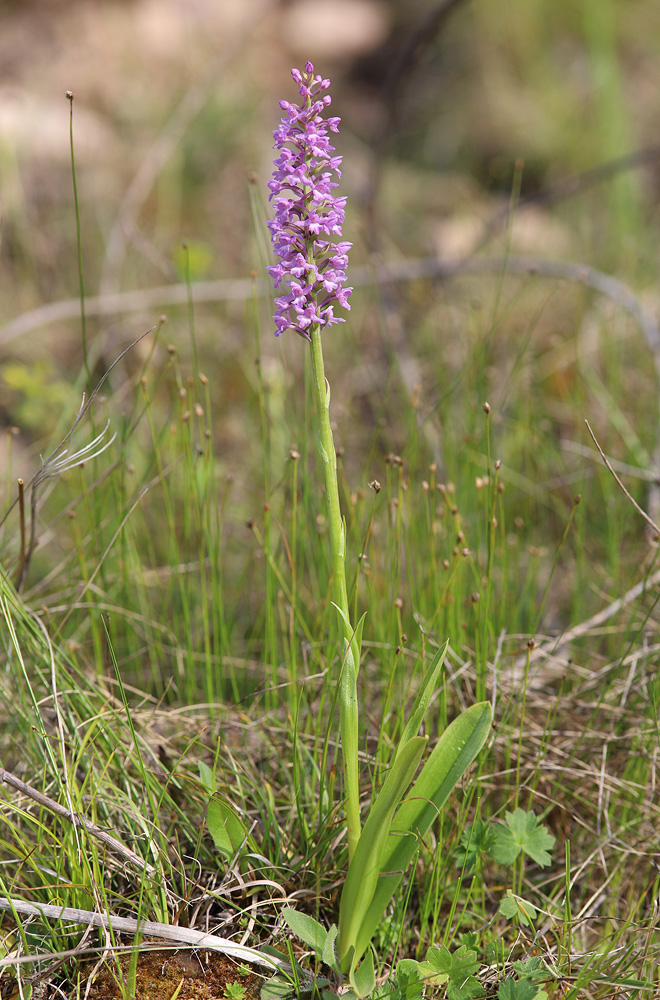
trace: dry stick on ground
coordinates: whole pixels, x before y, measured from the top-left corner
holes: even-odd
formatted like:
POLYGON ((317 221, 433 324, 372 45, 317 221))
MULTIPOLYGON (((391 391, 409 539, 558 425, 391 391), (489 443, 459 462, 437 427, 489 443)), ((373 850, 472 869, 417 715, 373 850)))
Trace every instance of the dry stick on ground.
MULTIPOLYGON (((48 904, 35 904, 0 896, 0 910, 14 911, 18 914, 89 925, 132 935, 146 935, 160 938, 197 949, 204 949, 218 951, 230 957, 262 966, 274 971, 291 968, 286 961, 260 952, 207 932, 152 921, 121 917, 48 904)), ((0 961, 0 966, 13 963, 11 958, 0 961)), ((37 960, 38 956, 34 956, 33 961, 37 960)))
MULTIPOLYGON (((505 260, 501 257, 475 257, 468 259, 442 259, 431 257, 351 268, 351 281, 357 287, 405 282, 423 279, 446 280, 468 274, 500 274, 505 262, 508 273, 566 280, 584 285, 608 298, 635 318, 642 330, 660 371, 660 329, 653 315, 645 308, 632 290, 620 280, 578 262, 560 261, 523 255, 510 255, 505 260)), ((87 315, 103 316, 153 310, 169 305, 185 305, 188 299, 188 289, 186 284, 174 284, 92 297, 86 300, 87 315)), ((42 306, 22 314, 0 328, 0 347, 34 330, 59 321, 78 318, 79 299, 68 299, 42 306)), ((250 279, 195 282, 192 285, 195 301, 201 303, 244 301, 253 297, 256 283, 250 279)), ((270 294, 270 282, 256 282, 257 293, 264 295, 270 294)))
MULTIPOLYGON (((660 376, 660 329, 653 315, 645 308, 632 290, 620 280, 583 264, 521 255, 513 255, 505 257, 477 257, 449 260, 432 257, 352 268, 351 279, 354 286, 386 285, 423 279, 447 280, 467 274, 501 274, 504 266, 507 273, 571 281, 592 289, 617 304, 634 318, 642 330, 660 376)), ((159 310, 168 305, 184 305, 188 300, 188 289, 185 283, 89 298, 86 302, 86 314, 101 316, 155 309, 159 310)), ((77 318, 79 311, 79 299, 70 299, 47 305, 23 314, 0 329, 0 345, 52 322, 77 318)), ((193 283, 193 293, 196 303, 245 300, 254 296, 255 282, 249 279, 208 281, 193 283)), ((410 397, 422 377, 419 363, 410 350, 408 340, 395 326, 392 333, 395 344, 394 356, 398 364, 402 381, 410 397)), ((425 419, 423 429, 434 457, 440 460, 441 430, 425 419)), ((270 282, 256 282, 257 293, 270 295, 270 282)))
POLYGON ((146 873, 151 876, 157 875, 155 867, 146 861, 133 851, 85 817, 75 813, 26 783, 12 773, 0 767, 0 781, 11 786, 51 812, 70 822, 76 827, 81 827, 114 852, 146 873))
MULTIPOLYGON (((93 925, 89 924, 85 929, 80 940, 74 948, 56 954, 48 953, 42 957, 49 960, 48 967, 24 980, 21 985, 30 987, 33 991, 32 995, 36 997, 42 995, 34 991, 37 984, 52 979, 53 975, 63 966, 68 959, 80 957, 89 952, 97 952, 98 948, 91 947, 87 944, 93 925)), ((39 955, 29 954, 31 955, 17 956, 13 955, 0 961, 0 971, 5 966, 15 968, 23 964, 35 964, 39 959, 39 955)))
MULTIPOLYGON (((552 640, 539 644, 531 652, 520 657, 514 664, 512 670, 499 680, 507 687, 519 683, 524 675, 525 667, 528 657, 530 664, 541 658, 550 659, 555 653, 558 647, 567 645, 582 636, 597 628, 613 617, 623 608, 645 593, 660 585, 660 569, 643 580, 590 618, 567 630, 552 640)), ((556 662, 545 679, 550 675, 559 676, 566 672, 566 662, 556 662)))

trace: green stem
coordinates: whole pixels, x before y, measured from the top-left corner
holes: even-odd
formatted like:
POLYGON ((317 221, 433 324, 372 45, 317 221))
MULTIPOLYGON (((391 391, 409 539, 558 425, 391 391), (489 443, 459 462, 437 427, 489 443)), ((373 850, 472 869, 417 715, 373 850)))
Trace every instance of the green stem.
POLYGON ((340 725, 346 798, 346 814, 349 860, 353 857, 361 832, 359 801, 357 675, 359 669, 360 653, 354 630, 351 626, 345 574, 345 526, 342 519, 339 500, 336 455, 329 414, 329 391, 325 378, 320 327, 316 325, 311 328, 311 350, 313 383, 319 428, 319 448, 322 461, 332 556, 334 602, 342 613, 340 617, 344 643, 344 654, 339 685, 340 725))

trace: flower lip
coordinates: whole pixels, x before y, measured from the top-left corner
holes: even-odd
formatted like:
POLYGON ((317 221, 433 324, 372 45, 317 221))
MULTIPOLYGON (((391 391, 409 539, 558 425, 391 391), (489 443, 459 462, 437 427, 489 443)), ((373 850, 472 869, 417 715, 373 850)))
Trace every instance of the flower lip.
POLYGON ((310 340, 309 328, 313 325, 329 326, 346 320, 334 315, 334 305, 350 310, 348 299, 353 289, 346 286, 347 253, 352 244, 344 240, 334 241, 333 237, 341 238, 347 198, 332 195, 341 175, 342 156, 331 156, 335 151, 328 138, 328 130, 337 132, 340 119, 336 117, 323 118, 322 113, 331 103, 330 95, 321 93, 329 88, 331 82, 314 73, 312 62, 306 62, 304 72, 293 68, 292 76, 303 99, 300 106, 281 99, 280 106, 285 115, 274 132, 274 148, 280 153, 275 160, 272 180, 268 181, 269 201, 275 201, 275 218, 267 223, 278 262, 267 267, 277 289, 285 292, 276 297, 275 334, 291 329, 310 340))

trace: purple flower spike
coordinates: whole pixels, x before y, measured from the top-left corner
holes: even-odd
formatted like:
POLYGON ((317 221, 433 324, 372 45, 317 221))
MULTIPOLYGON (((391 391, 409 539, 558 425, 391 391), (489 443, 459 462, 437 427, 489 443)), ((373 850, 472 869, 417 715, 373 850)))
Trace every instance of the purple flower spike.
POLYGON ((318 96, 330 87, 330 81, 314 74, 312 62, 306 62, 304 73, 293 68, 292 76, 303 99, 299 106, 282 100, 280 106, 285 114, 274 134, 274 149, 279 151, 272 179, 268 183, 271 200, 275 199, 275 219, 268 223, 274 250, 280 261, 267 268, 281 294, 276 297, 275 336, 290 328, 310 341, 310 328, 315 324, 322 328, 345 320, 334 315, 335 305, 350 309, 348 300, 353 288, 344 287, 346 280, 347 252, 352 244, 341 240, 346 197, 334 197, 332 191, 338 186, 334 176, 340 177, 341 156, 332 156, 334 149, 328 138, 328 130, 337 132, 340 119, 336 117, 323 118, 322 114, 332 101, 329 95, 318 96))

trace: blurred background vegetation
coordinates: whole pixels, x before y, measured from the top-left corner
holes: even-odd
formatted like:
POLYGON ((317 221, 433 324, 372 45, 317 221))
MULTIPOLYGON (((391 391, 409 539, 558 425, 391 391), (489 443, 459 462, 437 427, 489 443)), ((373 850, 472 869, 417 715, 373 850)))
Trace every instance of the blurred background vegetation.
MULTIPOLYGON (((216 464, 205 472, 219 490, 217 531, 234 595, 250 580, 253 608, 237 597, 233 615, 258 615, 263 547, 244 530, 279 489, 285 507, 289 494, 282 481, 291 450, 305 446, 301 343, 271 338, 269 294, 253 297, 250 276, 261 279, 270 253, 263 224, 278 100, 295 96, 289 70, 309 57, 333 82, 333 110, 344 120, 339 138, 354 269, 421 258, 455 261, 483 252, 494 262, 492 273, 426 277, 384 285, 359 280, 349 323, 326 338, 347 502, 360 503, 368 481, 388 477, 387 454, 404 455, 405 483, 420 491, 433 463, 435 480, 454 484, 465 523, 474 523, 480 502, 473 483, 486 467, 485 399, 491 403, 492 458, 501 458, 507 491, 507 538, 531 591, 519 628, 534 630, 543 589, 578 491, 585 495, 574 546, 564 549, 545 610, 545 628, 555 628, 599 608, 604 594, 619 594, 651 553, 644 524, 611 486, 582 424, 589 417, 606 452, 640 472, 629 488, 646 505, 659 433, 656 358, 629 312, 585 286, 576 270, 558 279, 527 273, 504 277, 503 263, 509 254, 589 266, 619 277, 653 316, 657 311, 660 72, 660 10, 655 2, 525 0, 388 3, 384 0, 299 0, 287 3, 223 0, 126 0, 94 3, 5 2, 0 8, 0 316, 0 414, 6 503, 16 498, 16 476, 27 481, 74 418, 81 398, 127 345, 166 314, 167 325, 133 349, 111 374, 96 405, 96 432, 107 417, 120 428, 123 503, 156 473, 153 455, 183 417, 190 420, 190 449, 211 441, 216 464), (71 90, 90 370, 83 367, 67 92, 71 90), (192 280, 193 311, 157 291, 192 280), (140 378, 151 417, 136 432, 140 378), (197 396, 190 387, 195 354, 207 387, 197 396), (271 480, 265 483, 262 432, 265 405, 271 480), (143 305, 127 304, 123 292, 152 290, 143 305), (226 281, 202 294, 194 289, 199 281, 226 281)), ((67 565, 73 589, 74 557, 87 536, 44 501, 39 544, 25 594, 55 609, 66 596, 54 567, 67 565)), ((161 504, 141 505, 154 573, 164 558, 170 531, 184 524, 180 563, 190 562, 198 537, 175 504, 163 524, 161 504)), ((19 546, 16 522, 4 526, 5 565, 16 565, 19 546)), ((62 497, 80 506, 81 478, 72 472, 62 497)), ((104 551, 116 526, 85 541, 104 551)))

